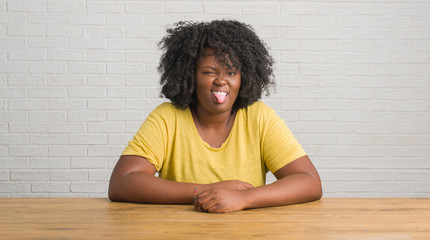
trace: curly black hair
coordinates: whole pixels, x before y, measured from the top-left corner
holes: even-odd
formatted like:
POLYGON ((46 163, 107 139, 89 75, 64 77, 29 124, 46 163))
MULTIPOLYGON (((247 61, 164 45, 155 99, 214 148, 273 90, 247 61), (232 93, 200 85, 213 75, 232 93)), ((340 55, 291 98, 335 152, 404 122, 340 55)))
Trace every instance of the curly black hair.
POLYGON ((238 96, 233 106, 235 110, 246 107, 251 104, 260 99, 263 91, 269 96, 271 86, 275 85, 272 66, 274 62, 267 49, 265 44, 256 34, 251 26, 234 20, 216 20, 209 22, 177 22, 174 27, 167 30, 167 35, 159 42, 159 46, 164 52, 160 60, 158 70, 161 74, 161 95, 169 99, 178 108, 183 109, 195 105, 197 100, 194 92, 196 75, 196 67, 198 59, 204 54, 204 49, 208 47, 214 49, 215 55, 219 62, 223 62, 226 66, 235 68, 239 70, 241 74, 241 84, 238 96), (229 66, 228 61, 229 59, 233 66, 229 66))

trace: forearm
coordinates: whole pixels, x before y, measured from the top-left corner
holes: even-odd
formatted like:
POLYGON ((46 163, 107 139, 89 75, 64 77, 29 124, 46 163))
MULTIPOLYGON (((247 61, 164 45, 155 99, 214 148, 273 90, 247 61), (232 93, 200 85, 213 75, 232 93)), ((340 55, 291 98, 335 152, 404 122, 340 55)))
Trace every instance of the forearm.
POLYGON ((246 208, 256 208, 265 207, 286 205, 311 201, 320 199, 322 194, 321 185, 319 177, 304 173, 296 173, 282 178, 271 184, 266 185, 247 190, 245 195, 246 199, 246 208))
POLYGON ((146 173, 135 172, 122 176, 116 176, 111 179, 109 189, 109 198, 114 201, 123 201, 149 203, 192 203, 193 201, 194 183, 189 183, 175 182, 159 178, 146 173))

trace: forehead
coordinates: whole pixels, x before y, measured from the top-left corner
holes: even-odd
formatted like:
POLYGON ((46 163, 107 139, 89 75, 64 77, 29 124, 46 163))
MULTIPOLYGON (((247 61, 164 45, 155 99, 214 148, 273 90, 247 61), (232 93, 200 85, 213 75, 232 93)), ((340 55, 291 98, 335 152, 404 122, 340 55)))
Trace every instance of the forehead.
POLYGON ((201 54, 198 60, 198 67, 199 65, 201 66, 207 64, 226 67, 230 68, 235 66, 232 66, 232 62, 228 56, 227 54, 223 55, 217 56, 215 50, 212 48, 205 48, 203 52, 201 54))

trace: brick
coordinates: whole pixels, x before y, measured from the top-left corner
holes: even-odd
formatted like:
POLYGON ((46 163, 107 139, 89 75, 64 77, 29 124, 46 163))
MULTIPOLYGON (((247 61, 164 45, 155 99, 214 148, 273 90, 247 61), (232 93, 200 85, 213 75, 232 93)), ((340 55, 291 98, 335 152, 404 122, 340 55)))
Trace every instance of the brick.
POLYGON ((32 147, 24 146, 26 147, 16 146, 11 146, 10 145, 9 150, 11 156, 26 157, 34 157, 47 156, 48 150, 48 148, 46 147, 32 147))
POLYGON ((32 192, 39 193, 47 193, 70 192, 70 183, 56 182, 34 182, 36 183, 32 183, 32 192))
POLYGON ((25 169, 29 167, 29 159, 26 157, 16 157, 8 156, 6 157, 0 157, 0 168, 3 169, 25 169))
POLYGON ((127 97, 132 98, 139 98, 143 96, 144 89, 142 88, 122 88, 116 87, 114 88, 109 88, 107 94, 108 97, 112 97, 114 98, 119 97, 123 98, 127 97))
POLYGON ((10 133, 46 133, 47 131, 46 123, 9 123, 10 133))
POLYGON ((106 183, 92 182, 84 182, 82 183, 72 183, 71 186, 71 192, 78 193, 80 192, 85 193, 103 193, 107 192, 108 186, 108 184, 106 183))
POLYGON ((49 180, 49 173, 48 171, 30 170, 12 170, 11 173, 11 177, 10 177, 12 181, 45 181, 49 180))
POLYGON ((106 120, 106 112, 104 111, 98 111, 92 110, 90 111, 86 110, 83 110, 79 111, 69 111, 68 114, 68 121, 73 122, 81 122, 102 121, 106 120))
MULTIPOLYGON (((77 110, 84 109, 85 107, 85 100, 81 100, 79 99, 75 100, 65 99, 58 99, 54 100, 48 100, 48 109, 51 110, 77 110)), ((70 114, 70 112, 67 113, 70 114)))
POLYGON ((88 145, 101 144, 105 144, 107 143, 107 139, 106 135, 100 134, 81 134, 77 135, 69 135, 68 139, 69 144, 84 144, 88 145))
POLYGON ((67 24, 74 25, 104 25, 105 23, 105 16, 102 14, 69 14, 71 15, 67 15, 67 24))
POLYGON ((375 26, 378 28, 394 28, 398 29, 399 28, 408 28, 412 26, 412 23, 411 19, 404 18, 390 17, 376 17, 375 21, 375 26))
POLYGON ((28 65, 27 63, 11 62, 6 62, 4 63, 0 62, 0 73, 27 73, 28 71, 28 65))
POLYGON ((92 13, 120 13, 124 12, 125 8, 124 3, 120 2, 87 2, 86 4, 87 12, 92 13))
POLYGON ((6 181, 10 180, 10 176, 9 171, 4 170, 0 170, 0 181, 6 181))
POLYGON ((101 74, 106 73, 106 64, 102 63, 78 63, 70 62, 68 63, 67 64, 67 73, 74 74, 101 74))
MULTIPOLYGON (((336 23, 336 18, 332 16, 300 16, 299 25, 299 26, 304 27, 313 27, 322 28, 331 27, 335 27, 336 23)), ((347 26, 341 26, 344 27, 349 27, 347 26)))
POLYGON ((280 7, 278 3, 275 3, 265 2, 263 3, 249 3, 242 5, 242 14, 249 14, 268 15, 276 15, 280 13, 280 7))
POLYGON ((65 48, 67 47, 67 43, 65 38, 47 37, 35 37, 31 36, 33 37, 29 37, 28 42, 28 46, 31 48, 45 48, 43 49, 50 48, 48 49, 57 48, 65 48))
POLYGON ((66 144, 67 142, 67 137, 63 135, 55 135, 51 134, 47 135, 36 135, 32 134, 30 137, 29 143, 31 144, 35 144, 40 145, 38 144, 45 145, 59 145, 66 144))
POLYGON ((56 14, 42 14, 35 13, 31 14, 28 14, 28 21, 29 23, 40 24, 64 24, 66 19, 64 15, 56 14))
POLYGON ((51 170, 49 174, 49 180, 54 181, 83 181, 88 180, 88 172, 83 170, 51 170))
POLYGON ((126 52, 125 54, 125 58, 127 62, 140 62, 138 63, 146 62, 150 62, 155 63, 153 62, 158 62, 161 56, 159 52, 157 51, 134 51, 132 52, 126 52))
POLYGON ((29 65, 29 72, 35 74, 39 73, 42 74, 49 74, 53 73, 54 74, 65 73, 65 67, 63 63, 53 62, 31 62, 29 65))
POLYGON ((85 12, 85 6, 84 2, 78 1, 67 1, 63 0, 61 1, 55 0, 57 1, 53 1, 47 2, 47 6, 48 12, 61 13, 78 13, 85 12))
POLYGON ((112 170, 108 169, 106 170, 90 170, 89 173, 89 181, 103 181, 108 182, 111 176, 112 172, 112 170))
POLYGON ((18 88, 14 87, 12 88, 0 88, 0 95, 5 98, 25 98, 27 95, 27 90, 24 88, 18 88))
POLYGON ((289 2, 287 3, 281 3, 281 14, 284 15, 316 15, 318 12, 318 7, 316 4, 312 3, 301 3, 293 2, 289 2))
POLYGON ((48 59, 51 60, 70 61, 81 61, 85 60, 85 52, 82 50, 48 50, 48 59))
POLYGON ((125 36, 126 32, 124 28, 119 26, 115 27, 105 26, 99 27, 101 26, 87 26, 86 29, 87 36, 92 38, 111 38, 118 37, 120 38, 125 36))
POLYGON ((18 13, 14 13, 2 12, 2 14, 0 16, 0 23, 5 24, 25 24, 27 19, 27 18, 26 14, 18 13))
POLYGON ((48 157, 32 157, 31 161, 30 162, 30 168, 39 169, 58 169, 69 168, 70 166, 70 162, 68 158, 66 157, 63 158, 57 157, 52 158, 48 157))
POLYGON ((34 98, 62 98, 66 97, 66 88, 52 87, 50 88, 30 88, 28 89, 28 93, 29 97, 34 98))
POLYGON ((68 97, 75 98, 98 98, 105 97, 106 95, 106 91, 104 88, 94 87, 85 87, 87 88, 81 87, 83 88, 68 88, 68 97))
POLYGON ((47 11, 46 2, 47 1, 33 0, 13 0, 7 2, 7 8, 9 12, 45 12, 47 11))
POLYGON ((25 183, 7 182, 0 182, 0 193, 24 193, 31 192, 31 183, 25 183))
POLYGON ((73 26, 63 25, 49 26, 48 24, 47 29, 47 33, 46 33, 48 37, 78 37, 83 36, 83 34, 84 30, 82 26, 73 26))
POLYGON ((142 120, 144 119, 144 115, 142 111, 124 110, 108 110, 107 120, 110 121, 118 121, 125 120, 123 121, 138 120, 142 120))
POLYGON ((241 4, 239 3, 220 3, 222 2, 215 3, 209 2, 205 2, 204 5, 204 13, 207 14, 220 14, 225 15, 236 14, 240 14, 242 13, 241 4))
POLYGON ((86 126, 85 128, 85 124, 81 123, 49 123, 48 126, 48 132, 51 133, 81 133, 85 132, 86 126))
POLYGON ((50 112, 44 111, 39 111, 37 112, 33 111, 29 113, 29 121, 32 122, 65 122, 67 118, 67 112, 63 111, 48 111, 50 112))
POLYGON ((110 133, 114 132, 118 133, 119 132, 123 132, 125 129, 125 124, 122 122, 105 122, 101 123, 88 123, 88 132, 91 133, 110 133))
POLYGON ((13 145, 23 144, 21 145, 27 144, 28 140, 27 141, 27 136, 19 134, 20 135, 12 134, 0 134, 0 144, 8 145, 9 144, 15 144, 13 145))
POLYGON ((14 75, 10 74, 8 77, 8 85, 11 86, 45 86, 46 84, 46 77, 44 76, 23 75, 17 74, 19 75, 14 75))
POLYGON ((112 110, 125 108, 124 107, 125 105, 125 101, 122 99, 111 99, 107 100, 88 100, 88 109, 101 110, 107 110, 112 109, 112 110))
MULTIPOLYGON (((120 145, 124 145, 128 143, 132 138, 133 137, 129 135, 131 134, 123 133, 109 133, 108 136, 108 143, 111 144, 120 145)), ((143 119, 141 119, 141 122, 143 122, 143 119)))
POLYGON ((140 26, 144 24, 144 15, 140 14, 123 14, 125 15, 120 14, 116 14, 114 15, 107 15, 106 18, 106 24, 110 26, 120 25, 131 26, 135 25, 140 26))
POLYGON ((26 42, 25 38, 16 38, 12 37, 6 38, 0 37, 0 49, 9 49, 22 48, 26 48, 26 42))
POLYGON ((129 2, 125 4, 126 8, 126 12, 135 13, 164 13, 165 9, 164 7, 164 3, 160 2, 129 2))
POLYGON ((90 50, 92 51, 87 51, 87 60, 90 61, 94 61, 113 62, 123 62, 125 58, 124 55, 125 54, 121 51, 116 51, 102 50, 104 51, 96 50, 90 50))
POLYGON ((141 39, 108 39, 108 49, 119 50, 144 50, 145 48, 145 42, 141 39))
POLYGON ((94 156, 98 157, 107 156, 120 156, 124 149, 124 147, 103 147, 92 146, 88 147, 88 156, 94 156))
POLYGON ((71 49, 86 49, 84 50, 93 49, 105 49, 107 48, 107 44, 105 39, 93 37, 89 39, 81 38, 69 38, 68 43, 68 47, 71 49))
POLYGON ((94 169, 107 168, 108 166, 107 161, 105 157, 72 157, 71 160, 71 168, 84 169, 94 169))
POLYGON ((115 75, 111 76, 87 76, 87 81, 86 81, 88 86, 118 86, 125 85, 125 81, 123 76, 118 76, 115 75))

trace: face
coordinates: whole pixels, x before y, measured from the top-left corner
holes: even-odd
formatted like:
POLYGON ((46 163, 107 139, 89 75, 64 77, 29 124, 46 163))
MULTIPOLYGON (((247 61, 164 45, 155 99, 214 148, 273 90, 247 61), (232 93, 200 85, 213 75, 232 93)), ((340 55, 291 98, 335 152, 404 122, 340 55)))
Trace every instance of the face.
POLYGON ((222 113, 229 111, 231 112, 234 103, 238 95, 241 83, 241 75, 238 69, 233 68, 229 68, 224 64, 218 62, 212 48, 207 48, 201 58, 198 60, 196 70, 196 83, 195 90, 197 98, 197 108, 202 107, 211 114, 222 113))

